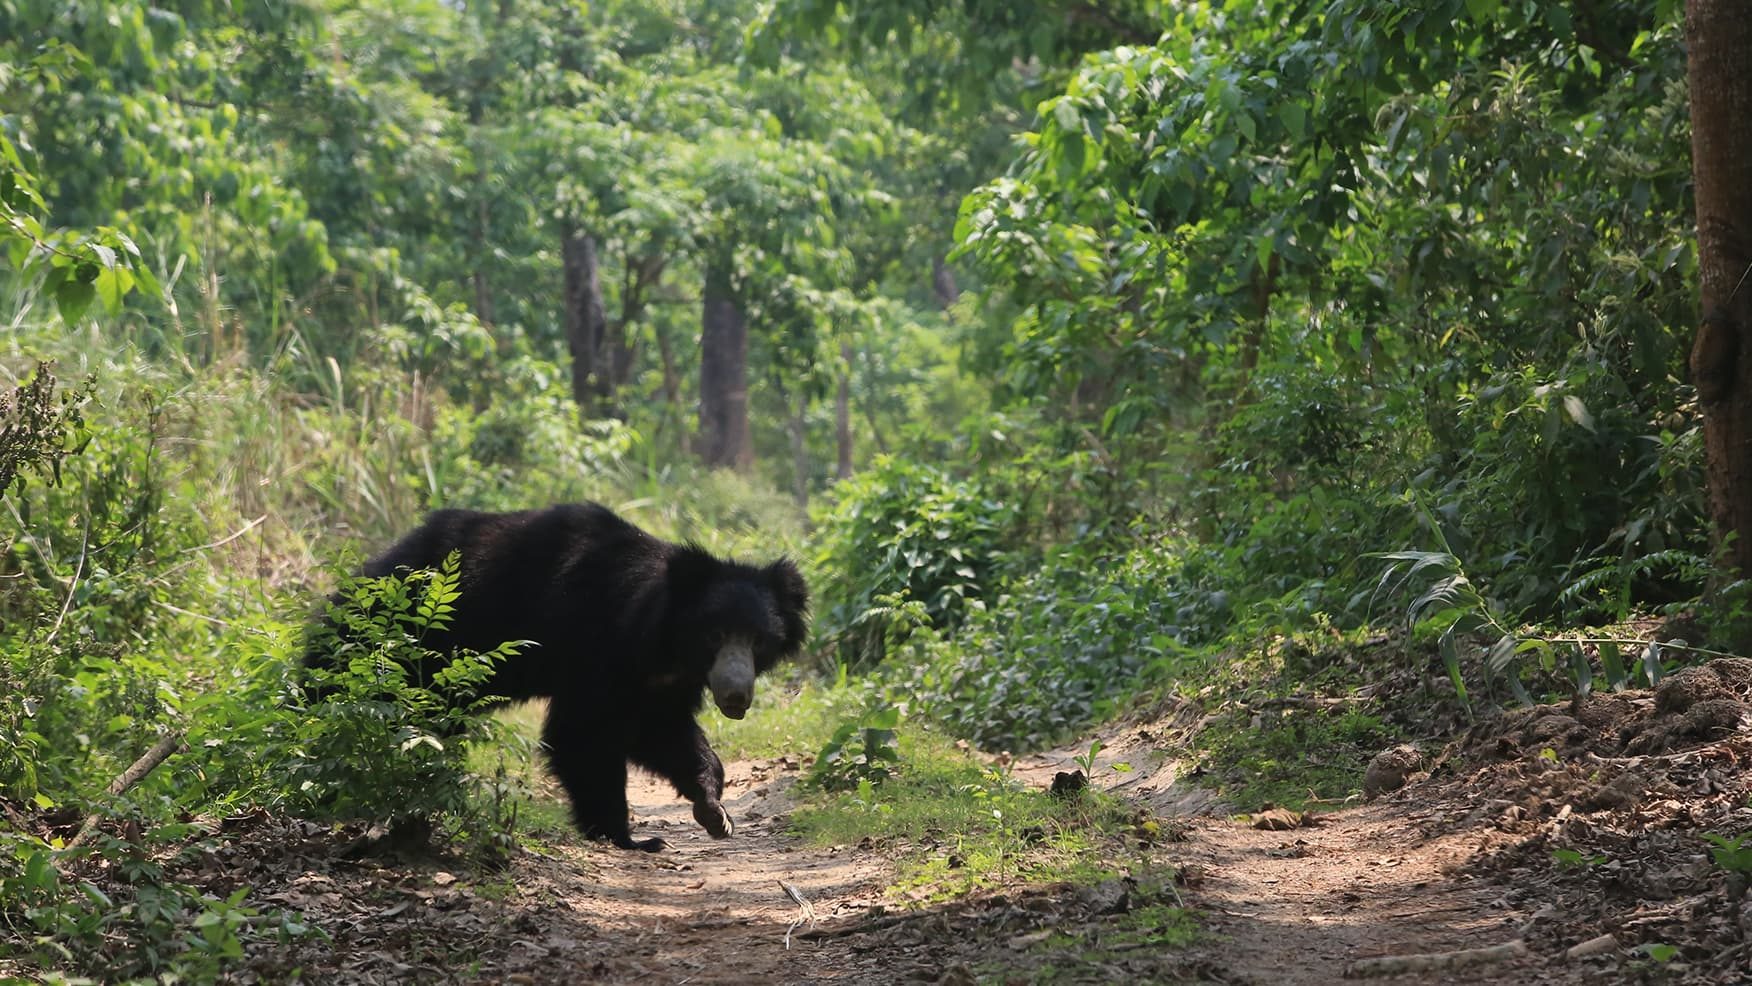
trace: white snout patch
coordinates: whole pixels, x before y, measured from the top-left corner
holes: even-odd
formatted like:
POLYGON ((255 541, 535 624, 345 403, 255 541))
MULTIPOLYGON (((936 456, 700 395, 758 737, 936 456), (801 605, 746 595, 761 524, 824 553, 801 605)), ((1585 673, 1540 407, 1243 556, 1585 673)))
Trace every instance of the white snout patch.
POLYGON ((746 641, 730 640, 722 646, 707 676, 707 684, 720 711, 729 718, 740 719, 745 716, 752 701, 755 678, 755 665, 751 647, 746 641))

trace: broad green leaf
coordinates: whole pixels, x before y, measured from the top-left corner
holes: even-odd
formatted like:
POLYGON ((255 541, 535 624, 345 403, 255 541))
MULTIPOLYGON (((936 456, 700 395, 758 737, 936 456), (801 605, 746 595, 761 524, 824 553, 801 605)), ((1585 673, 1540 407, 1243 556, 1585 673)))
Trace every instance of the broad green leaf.
POLYGON ((96 297, 96 289, 92 283, 79 280, 64 280, 55 288, 55 299, 58 310, 64 322, 70 325, 79 321, 96 297))

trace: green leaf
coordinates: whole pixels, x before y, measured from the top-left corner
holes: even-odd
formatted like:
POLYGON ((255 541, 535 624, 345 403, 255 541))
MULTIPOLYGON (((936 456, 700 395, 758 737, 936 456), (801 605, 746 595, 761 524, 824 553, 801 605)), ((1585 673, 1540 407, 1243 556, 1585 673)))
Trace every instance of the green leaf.
POLYGON ((55 301, 59 312, 64 322, 71 325, 79 321, 96 297, 96 289, 92 283, 79 280, 63 280, 55 290, 55 301))
POLYGON ((1574 422, 1589 431, 1594 431, 1594 421, 1584 402, 1578 397, 1574 395, 1566 395, 1563 399, 1563 406, 1565 411, 1574 422))
POLYGON ((1285 129, 1292 141, 1299 142, 1303 140, 1306 129, 1306 108, 1298 102, 1287 101, 1279 104, 1276 111, 1285 129))
POLYGON ((1465 4, 1468 15, 1476 21, 1485 21, 1493 18, 1501 7, 1501 0, 1466 0, 1465 4))
POLYGON ((120 310, 123 300, 132 288, 134 280, 132 273, 126 267, 108 267, 99 274, 93 285, 98 299, 108 313, 113 314, 120 310))
POLYGON ((1082 121, 1078 108, 1068 99, 1061 98, 1055 102, 1052 110, 1054 121, 1060 128, 1068 133, 1080 133, 1082 121))
POLYGON ((1256 140, 1256 124, 1251 114, 1244 111, 1237 111, 1232 118, 1237 130, 1250 142, 1256 140))
POLYGON ((1602 665, 1606 673, 1608 685, 1612 690, 1622 690, 1628 684, 1628 676, 1619 646, 1615 641, 1606 640, 1598 643, 1597 647, 1601 658, 1602 665))

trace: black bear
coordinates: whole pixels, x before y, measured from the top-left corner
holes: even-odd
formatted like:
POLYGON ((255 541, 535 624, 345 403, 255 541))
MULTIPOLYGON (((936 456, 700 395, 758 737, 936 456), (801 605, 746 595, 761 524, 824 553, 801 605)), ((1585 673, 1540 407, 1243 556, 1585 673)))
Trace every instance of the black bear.
POLYGON ((593 502, 506 513, 442 509, 362 568, 368 577, 437 567, 451 551, 460 552, 460 595, 449 627, 423 641, 433 650, 490 650, 509 640, 531 642, 498 666, 483 693, 515 700, 544 697, 550 701, 542 736, 551 767, 571 801, 574 820, 583 833, 623 848, 656 851, 664 847, 662 839, 631 839, 626 788, 629 761, 665 778, 693 804, 693 817, 716 838, 728 837, 733 826, 721 805, 724 768, 695 719, 708 688, 722 714, 739 720, 751 705, 755 677, 801 648, 807 628, 808 591, 797 566, 785 558, 762 567, 718 558, 695 544, 675 544, 653 536, 593 502))

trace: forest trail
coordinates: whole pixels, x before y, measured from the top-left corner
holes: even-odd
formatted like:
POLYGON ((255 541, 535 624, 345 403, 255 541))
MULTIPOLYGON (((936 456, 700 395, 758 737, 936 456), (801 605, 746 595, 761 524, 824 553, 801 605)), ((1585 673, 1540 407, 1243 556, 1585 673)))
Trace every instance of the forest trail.
MULTIPOLYGON (((1408 799, 1345 807, 1315 814, 1310 825, 1282 830, 1260 829, 1231 815, 1209 790, 1182 778, 1184 764, 1169 759, 1147 769, 1116 773, 1111 765, 1146 762, 1159 743, 1149 727, 1107 729, 1092 773, 1110 790, 1149 808, 1158 817, 1185 821, 1184 840, 1170 845, 1168 861, 1180 871, 1188 903, 1198 910, 1207 935, 1189 951, 1191 982, 1310 986, 1344 981, 1353 964, 1391 956, 1431 956, 1464 950, 1500 948, 1518 940, 1528 916, 1507 903, 1502 885, 1457 874, 1455 866, 1500 841, 1491 835, 1449 825, 1455 807, 1408 799)), ((1599 977, 1596 970, 1549 968, 1531 956, 1455 970, 1436 964, 1397 975, 1368 974, 1365 981, 1384 983, 1579 983, 1599 977)), ((1073 758, 1088 747, 1084 744, 1029 757, 1017 763, 1017 775, 1044 785, 1056 772, 1078 769, 1073 758)))
MULTIPOLYGON (((1719 984, 1752 982, 1746 953, 1752 896, 1735 897, 1699 832, 1752 829, 1744 762, 1752 757, 1752 716, 1684 740, 1675 728, 1695 726, 1673 689, 1662 700, 1633 693, 1513 712, 1468 740, 1472 766, 1413 783, 1372 803, 1332 806, 1307 824, 1272 831, 1236 815, 1182 773, 1170 722, 1104 728, 1092 775, 1159 822, 1161 833, 1126 855, 1144 873, 1177 872, 1174 890, 1111 879, 1098 887, 1010 886, 927 907, 893 899, 897 852, 880 845, 810 846, 787 831, 801 762, 795 757, 727 763, 726 805, 738 825, 733 839, 711 840, 665 784, 636 776, 629 790, 639 836, 658 834, 671 844, 660 854, 625 852, 550 831, 551 843, 519 849, 506 872, 453 875, 436 862, 410 864, 347 858, 325 827, 264 817, 240 824, 228 874, 255 887, 254 902, 304 911, 333 937, 265 951, 252 945, 249 966, 261 981, 282 981, 295 968, 310 982, 688 983, 1194 983, 1308 986, 1354 980, 1383 983, 1576 984, 1599 981, 1719 984), (1140 926, 1166 904, 1184 904, 1199 924, 1190 944, 1167 945, 1140 926), (1491 961, 1458 969, 1440 955, 1494 949, 1491 961), (1389 975, 1380 960, 1416 955, 1414 970, 1389 975)), ((1047 786, 1087 745, 1017 759, 1011 775, 1024 785, 1047 786)))
MULTIPOLYGON (((390 958, 352 969, 351 981, 392 982, 416 972, 446 980, 524 983, 771 983, 1032 982, 1027 947, 1058 925, 1087 919, 1066 887, 996 894, 933 911, 882 910, 894 867, 889 853, 865 846, 810 847, 785 833, 796 761, 764 760, 727 763, 726 806, 738 823, 734 838, 713 841, 694 823, 686 805, 658 780, 636 775, 629 789, 638 836, 659 835, 671 844, 664 853, 644 854, 571 841, 521 856, 508 878, 508 895, 496 902, 467 890, 423 895, 431 942, 448 936, 442 925, 473 913, 474 961, 465 969, 390 958), (811 903, 814 926, 782 885, 788 883, 811 903)), ((1166 846, 1166 858, 1187 875, 1186 902, 1201 913, 1205 932, 1190 950, 1090 956, 1084 966, 1061 967, 1053 982, 1145 982, 1313 984, 1337 982, 1356 959, 1497 945, 1514 938, 1524 915, 1504 906, 1501 889, 1484 882, 1451 880, 1443 868, 1476 848, 1477 836, 1421 836, 1418 815, 1397 804, 1336 811, 1317 827, 1272 833, 1209 813, 1209 798, 1170 783, 1171 763, 1119 788, 1142 804, 1194 812, 1185 840, 1166 846)), ((1478 968, 1457 979, 1427 972, 1378 978, 1374 982, 1581 982, 1584 976, 1541 970, 1528 960, 1478 968)), ((1019 760, 1015 776, 1028 783, 1050 781, 1053 770, 1074 768, 1069 750, 1019 760)), ((1103 764, 1126 754, 1122 736, 1100 757, 1103 764)), ((394 918, 419 924, 422 915, 403 910, 394 918)))

